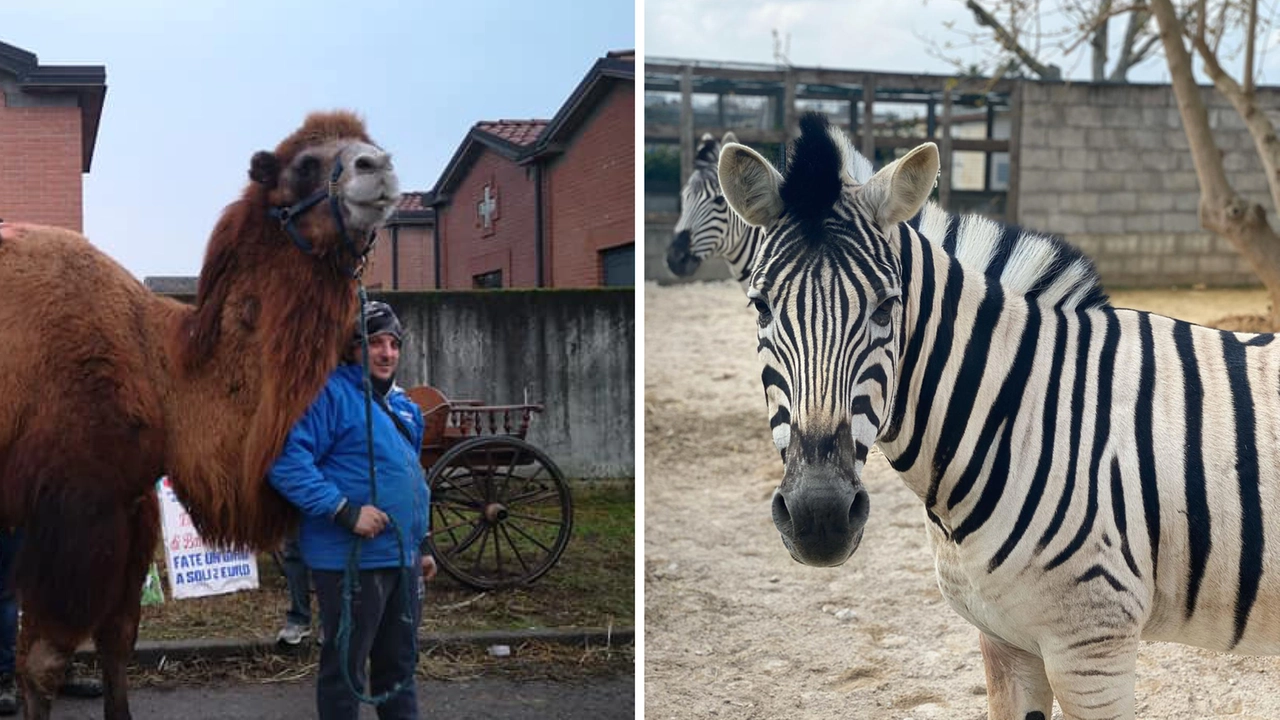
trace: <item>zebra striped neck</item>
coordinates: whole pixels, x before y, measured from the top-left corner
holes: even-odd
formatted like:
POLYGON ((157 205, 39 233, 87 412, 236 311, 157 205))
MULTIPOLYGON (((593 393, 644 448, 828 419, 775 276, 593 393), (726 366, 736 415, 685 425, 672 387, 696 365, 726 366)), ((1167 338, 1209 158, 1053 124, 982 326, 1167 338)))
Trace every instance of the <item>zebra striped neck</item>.
MULTIPOLYGON (((972 417, 981 417, 993 404, 1006 401, 1005 392, 1023 394, 1031 380, 1029 370, 1034 343, 1025 342, 1024 334, 1031 331, 1046 307, 1043 303, 1004 288, 912 230, 901 233, 903 284, 907 291, 895 390, 888 423, 877 444, 907 484, 924 503, 931 518, 949 534, 954 531, 949 515, 965 484, 971 485, 978 479, 971 474, 989 468, 990 462, 971 463, 963 468, 950 467, 957 454, 969 458, 985 440, 987 448, 997 444, 988 435, 1011 432, 1012 419, 981 430, 968 426, 972 417), (1009 373, 998 397, 991 396, 992 383, 983 383, 984 372, 1001 371, 1009 373), (979 394, 986 387, 987 397, 979 394)), ((1050 302, 1047 312, 1064 314, 1050 302)))

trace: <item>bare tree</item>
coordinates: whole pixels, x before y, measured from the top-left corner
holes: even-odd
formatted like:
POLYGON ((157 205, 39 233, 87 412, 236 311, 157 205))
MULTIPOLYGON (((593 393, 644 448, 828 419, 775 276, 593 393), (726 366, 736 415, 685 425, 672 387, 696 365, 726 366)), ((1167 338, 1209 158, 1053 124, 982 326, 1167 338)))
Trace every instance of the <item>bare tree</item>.
MULTIPOLYGON (((1147 0, 1120 2, 1113 0, 1059 0, 1056 7, 1046 10, 1041 7, 1041 0, 965 0, 980 30, 964 32, 974 47, 988 46, 994 37, 999 49, 988 58, 993 74, 1003 74, 1011 68, 1024 68, 1030 74, 1043 80, 1060 80, 1064 76, 1061 67, 1047 60, 1052 55, 1070 55, 1087 40, 1091 55, 1091 80, 1098 82, 1126 82, 1131 69, 1152 56, 1158 46, 1158 35, 1153 29, 1147 0), (1112 21, 1128 20, 1115 62, 1107 69, 1111 49, 1110 28, 1112 21)), ((957 49, 948 43, 932 53, 962 68, 967 64, 946 52, 957 49)))
POLYGON ((1268 222, 1265 207, 1240 195, 1232 188, 1224 167, 1223 156, 1211 132, 1205 101, 1193 73, 1192 52, 1199 57, 1216 90, 1238 111, 1252 137, 1267 178, 1273 209, 1280 208, 1280 143, 1273 123, 1256 100, 1254 62, 1258 32, 1257 0, 1224 2, 1211 9, 1205 0, 1195 0, 1189 12, 1179 16, 1171 0, 1150 0, 1151 9, 1159 25, 1159 32, 1184 128, 1189 142, 1200 187, 1199 217, 1202 228, 1227 238, 1251 264, 1271 296, 1269 319, 1272 329, 1280 329, 1280 237, 1268 222), (1243 21, 1244 69, 1239 81, 1228 73, 1222 61, 1222 41, 1232 23, 1243 21))

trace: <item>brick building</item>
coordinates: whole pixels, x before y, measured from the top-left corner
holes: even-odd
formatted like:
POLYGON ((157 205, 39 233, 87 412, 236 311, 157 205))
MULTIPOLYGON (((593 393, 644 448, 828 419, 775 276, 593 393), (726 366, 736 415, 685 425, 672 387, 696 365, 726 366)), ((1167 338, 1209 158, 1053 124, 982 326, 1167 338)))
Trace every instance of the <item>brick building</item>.
POLYGON ((425 201, 435 210, 433 248, 424 264, 432 267, 435 288, 580 287, 634 284, 634 154, 635 64, 633 51, 621 51, 599 58, 552 119, 481 121, 470 130, 425 201))
POLYGON ((65 66, 40 64, 36 55, 0 41, 0 219, 53 225, 83 232, 82 175, 90 170, 106 88, 104 66, 65 66))
POLYGON ((371 289, 394 290, 417 290, 435 287, 434 242, 435 210, 426 204, 427 194, 423 192, 405 192, 385 226, 381 229, 374 250, 370 253, 363 280, 371 289))

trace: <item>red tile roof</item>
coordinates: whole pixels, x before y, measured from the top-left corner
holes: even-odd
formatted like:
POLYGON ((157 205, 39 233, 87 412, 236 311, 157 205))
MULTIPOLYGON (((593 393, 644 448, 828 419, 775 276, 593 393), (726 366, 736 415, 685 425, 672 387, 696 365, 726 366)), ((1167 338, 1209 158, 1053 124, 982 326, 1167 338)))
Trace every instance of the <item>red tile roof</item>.
POLYGON ((550 121, 541 119, 517 120, 504 119, 496 121, 481 121, 476 124, 476 128, 481 131, 497 137, 507 142, 520 146, 529 146, 533 144, 550 121))
POLYGON ((427 193, 425 192, 403 192, 394 211, 399 212, 418 212, 427 210, 430 208, 423 202, 427 193))

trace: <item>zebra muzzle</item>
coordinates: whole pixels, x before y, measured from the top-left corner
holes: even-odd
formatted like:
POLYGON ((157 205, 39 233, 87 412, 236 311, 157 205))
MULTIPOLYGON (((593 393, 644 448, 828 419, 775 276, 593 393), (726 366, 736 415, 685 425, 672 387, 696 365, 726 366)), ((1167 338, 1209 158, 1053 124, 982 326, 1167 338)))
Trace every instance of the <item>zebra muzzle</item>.
POLYGON ((858 547, 869 512, 869 496, 858 481, 851 482, 836 472, 813 471, 793 483, 786 483, 774 493, 772 504, 773 519, 785 545, 796 561, 813 566, 834 566, 844 563, 858 547))
POLYGON ((700 259, 691 253, 691 233, 685 229, 674 236, 666 255, 667 266, 672 273, 679 277, 685 277, 693 274, 700 265, 700 259))

